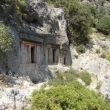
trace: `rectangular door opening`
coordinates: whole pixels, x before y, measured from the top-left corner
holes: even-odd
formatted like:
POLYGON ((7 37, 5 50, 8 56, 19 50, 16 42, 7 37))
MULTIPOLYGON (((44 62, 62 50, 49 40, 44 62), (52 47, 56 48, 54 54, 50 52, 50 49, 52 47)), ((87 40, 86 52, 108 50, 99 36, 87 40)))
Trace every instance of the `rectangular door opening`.
POLYGON ((31 63, 35 63, 35 47, 31 47, 31 63))

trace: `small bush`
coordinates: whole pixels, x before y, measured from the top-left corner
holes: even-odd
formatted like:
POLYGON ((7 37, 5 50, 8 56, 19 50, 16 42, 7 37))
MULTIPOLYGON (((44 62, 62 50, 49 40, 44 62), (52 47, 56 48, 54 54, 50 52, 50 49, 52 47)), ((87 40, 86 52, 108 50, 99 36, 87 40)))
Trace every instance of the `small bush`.
POLYGON ((100 49, 96 49, 96 53, 99 54, 100 54, 100 49))
POLYGON ((105 59, 106 57, 106 56, 103 52, 100 57, 105 59))
POLYGON ((92 83, 91 76, 88 72, 84 71, 80 73, 80 78, 84 81, 86 85, 90 85, 91 81, 92 83))
POLYGON ((19 3, 24 5, 25 4, 27 3, 27 0, 18 0, 19 3))
POLYGON ((110 16, 103 16, 103 17, 99 19, 98 23, 96 25, 97 29, 105 34, 109 34, 110 32, 110 16))
POLYGON ((108 50, 104 50, 104 51, 101 55, 100 57, 110 61, 110 52, 108 50))
POLYGON ((40 81, 34 79, 32 79, 32 83, 36 84, 40 81))
POLYGON ((78 45, 76 48, 77 52, 80 53, 80 54, 85 52, 85 46, 83 45, 78 45))
POLYGON ((9 31, 9 27, 4 24, 5 23, 0 23, 0 51, 5 52, 11 48, 12 40, 12 39, 11 35, 9 31))
POLYGON ((56 73, 57 75, 57 77, 56 78, 51 80, 49 83, 51 85, 57 86, 59 84, 65 84, 74 80, 78 79, 79 78, 83 80, 87 86, 90 85, 91 81, 92 83, 91 76, 88 72, 84 71, 82 72, 78 72, 74 70, 69 70, 71 71, 64 72, 60 72, 56 73))
POLYGON ((74 80, 79 77, 79 73, 74 70, 69 70, 71 71, 63 72, 58 72, 56 73, 57 77, 56 78, 49 81, 49 85, 52 85, 57 86, 59 84, 63 84, 63 85, 74 80))
POLYGON ((34 93, 32 95, 32 105, 31 110, 109 110, 110 108, 110 106, 105 102, 104 101, 99 95, 94 92, 87 89, 79 83, 77 81, 73 81, 69 83, 68 83, 65 85, 60 85, 60 84, 54 87, 49 90, 45 90, 43 89, 39 91, 34 91, 34 93))

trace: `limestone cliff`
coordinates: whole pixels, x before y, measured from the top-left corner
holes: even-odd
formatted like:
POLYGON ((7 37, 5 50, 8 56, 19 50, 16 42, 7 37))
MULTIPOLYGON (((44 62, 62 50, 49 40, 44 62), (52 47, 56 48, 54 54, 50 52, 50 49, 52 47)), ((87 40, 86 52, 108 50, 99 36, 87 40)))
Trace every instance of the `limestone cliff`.
POLYGON ((13 28, 15 25, 17 32, 23 31, 34 34, 40 34, 53 36, 55 37, 56 35, 56 43, 62 44, 67 43, 68 43, 68 40, 66 32, 66 21, 64 17, 64 13, 63 9, 59 8, 50 7, 47 3, 48 2, 44 2, 44 0, 27 0, 26 4, 24 3, 19 2, 16 0, 15 1, 11 0, 7 1, 3 0, 1 1, 0 2, 0 20, 10 24, 13 28))
POLYGON ((23 19, 23 23, 19 30, 20 31, 26 31, 30 33, 34 33, 51 35, 56 36, 56 43, 61 44, 68 43, 68 40, 66 32, 66 21, 64 17, 64 13, 63 9, 59 8, 49 7, 46 2, 45 2, 42 0, 29 0, 28 3, 27 9, 25 10, 27 14, 27 18, 25 18, 23 19))

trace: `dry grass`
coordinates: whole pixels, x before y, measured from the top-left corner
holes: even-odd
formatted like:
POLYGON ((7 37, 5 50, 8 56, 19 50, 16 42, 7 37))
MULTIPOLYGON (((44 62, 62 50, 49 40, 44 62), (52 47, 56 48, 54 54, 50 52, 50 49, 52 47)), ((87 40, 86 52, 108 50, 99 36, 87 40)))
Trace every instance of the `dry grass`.
POLYGON ((110 61, 110 51, 106 49, 107 50, 104 50, 100 57, 110 61))

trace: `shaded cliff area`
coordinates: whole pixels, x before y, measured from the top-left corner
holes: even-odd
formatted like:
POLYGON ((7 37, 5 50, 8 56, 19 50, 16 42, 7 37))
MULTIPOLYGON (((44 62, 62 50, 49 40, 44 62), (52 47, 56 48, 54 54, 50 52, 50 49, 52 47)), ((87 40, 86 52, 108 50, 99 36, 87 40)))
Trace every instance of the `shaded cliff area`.
MULTIPOLYGON (((22 40, 22 36, 25 38, 25 35, 22 35, 23 32, 24 33, 27 35, 33 35, 31 36, 26 36, 31 40, 40 39, 40 37, 47 40, 47 42, 51 42, 56 45, 59 45, 61 49, 62 48, 66 48, 69 49, 69 42, 66 31, 66 21, 64 15, 64 10, 61 8, 57 8, 49 6, 48 5, 45 1, 41 0, 27 0, 29 1, 23 0, 18 0, 12 1, 14 0, 5 1, 7 0, 4 0, 0 1, 0 9, 1 13, 0 14, 1 24, 5 25, 3 26, 5 27, 9 27, 7 32, 9 31, 11 35, 13 41, 11 43, 10 41, 10 46, 15 52, 13 53, 16 53, 13 58, 14 59, 9 58, 10 62, 17 58, 15 57, 18 56, 18 52, 16 51, 19 49, 18 46, 19 35, 22 40), (35 36, 40 36, 39 39, 35 36), (33 37, 34 36, 36 37, 33 37)), ((6 61, 1 62, 1 66, 3 63, 3 65, 7 65, 7 61, 8 59, 4 60, 6 61)), ((15 64, 15 65, 19 63, 16 61, 11 65, 15 64)), ((6 57, 10 50, 6 52, 5 51, 6 57)), ((5 29, 3 28, 2 29, 5 33, 5 29)), ((9 67, 5 66, 4 68, 8 68, 9 67)), ((11 51, 11 56, 13 55, 11 51)), ((3 36, 2 34, 1 37, 3 36)), ((2 47, 1 49, 3 50, 2 47)), ((8 36, 7 38, 9 38, 8 36)), ((17 66, 16 68, 18 68, 17 66)))

